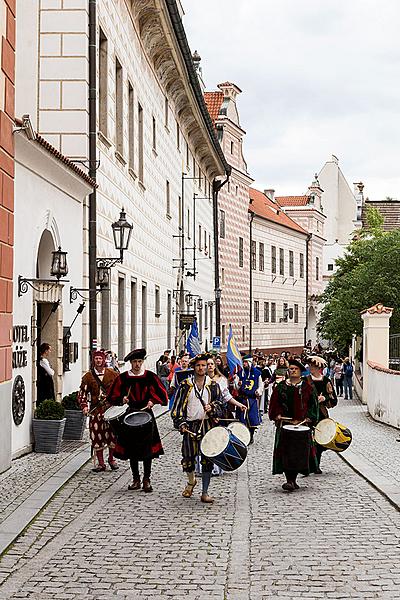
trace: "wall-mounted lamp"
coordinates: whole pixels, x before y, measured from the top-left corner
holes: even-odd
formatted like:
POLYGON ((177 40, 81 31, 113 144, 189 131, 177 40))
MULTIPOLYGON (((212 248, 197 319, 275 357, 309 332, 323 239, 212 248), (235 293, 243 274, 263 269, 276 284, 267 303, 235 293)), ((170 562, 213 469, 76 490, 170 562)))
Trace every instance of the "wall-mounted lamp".
POLYGON ((57 279, 45 279, 35 278, 31 279, 25 278, 20 275, 18 277, 18 298, 28 291, 28 286, 29 286, 36 291, 48 291, 59 284, 60 277, 65 277, 68 273, 68 268, 66 256, 67 252, 62 251, 60 246, 57 250, 52 252, 52 262, 50 272, 50 274, 57 279), (46 289, 44 290, 40 287, 35 287, 35 283, 42 286, 45 285, 46 289))

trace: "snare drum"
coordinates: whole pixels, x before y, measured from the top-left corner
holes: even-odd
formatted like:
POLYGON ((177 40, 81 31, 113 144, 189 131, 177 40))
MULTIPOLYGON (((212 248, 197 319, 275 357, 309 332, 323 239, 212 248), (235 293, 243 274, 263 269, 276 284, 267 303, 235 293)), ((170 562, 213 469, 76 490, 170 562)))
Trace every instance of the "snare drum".
POLYGON ((320 421, 315 428, 314 438, 319 445, 337 452, 342 452, 348 448, 352 440, 352 435, 350 430, 345 426, 329 418, 320 421))
POLYGON ((233 422, 228 425, 228 429, 240 440, 247 446, 250 444, 251 439, 251 435, 249 429, 243 423, 239 422, 233 422))
POLYGON ((217 426, 208 431, 204 436, 201 442, 200 448, 203 455, 212 462, 220 467, 225 471, 234 471, 242 465, 247 456, 247 446, 230 430, 221 426, 217 426))
POLYGON ((135 411, 125 415, 123 423, 123 444, 127 449, 131 453, 139 460, 146 458, 151 455, 151 450, 153 434, 153 418, 150 413, 143 411, 135 411))
POLYGON ((311 431, 308 426, 287 424, 282 426, 281 435, 283 471, 294 471, 298 472, 307 471, 309 468, 309 464, 311 440, 311 431))
POLYGON ((123 419, 128 407, 127 403, 123 405, 118 405, 109 407, 104 413, 103 417, 106 422, 108 422, 117 439, 121 434, 123 426, 123 419))

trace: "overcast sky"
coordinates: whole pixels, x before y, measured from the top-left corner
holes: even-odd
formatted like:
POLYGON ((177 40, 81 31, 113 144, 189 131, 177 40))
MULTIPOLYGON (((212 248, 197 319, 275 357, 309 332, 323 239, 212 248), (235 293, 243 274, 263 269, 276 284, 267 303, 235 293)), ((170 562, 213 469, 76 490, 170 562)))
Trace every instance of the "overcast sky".
POLYGON ((246 131, 244 150, 250 173, 259 189, 274 187, 278 195, 301 194, 305 192, 313 176, 334 153, 339 159, 339 164, 348 182, 364 181, 366 195, 375 200, 389 196, 400 199, 400 0, 182 0, 185 11, 184 23, 191 49, 197 49, 202 58, 203 77, 208 91, 215 90, 218 82, 231 81, 243 89, 238 101, 241 124, 246 131))

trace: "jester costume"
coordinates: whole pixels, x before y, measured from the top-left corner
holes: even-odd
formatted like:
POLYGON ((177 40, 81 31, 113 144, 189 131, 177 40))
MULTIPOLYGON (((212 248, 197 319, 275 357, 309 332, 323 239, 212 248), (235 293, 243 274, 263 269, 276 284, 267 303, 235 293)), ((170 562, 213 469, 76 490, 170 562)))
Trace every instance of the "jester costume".
MULTIPOLYGON (((288 380, 279 383, 275 386, 271 397, 269 409, 269 418, 274 421, 280 416, 290 418, 299 423, 305 419, 309 419, 314 427, 318 421, 319 415, 318 403, 316 390, 310 383, 307 378, 301 378, 299 384, 293 384, 288 380)), ((286 473, 288 480, 296 479, 298 472, 307 475, 311 472, 316 472, 318 468, 315 445, 312 439, 311 430, 303 437, 303 441, 300 447, 295 449, 299 465, 303 465, 298 470, 287 467, 292 458, 293 448, 288 440, 282 434, 282 428, 280 424, 276 428, 275 438, 272 474, 286 473)))
POLYGON ((93 365, 90 371, 85 374, 82 379, 78 396, 78 401, 82 410, 89 410, 89 431, 92 448, 99 465, 93 470, 101 472, 107 469, 104 462, 103 451, 107 446, 109 450, 109 457, 108 461, 112 469, 119 468, 114 460, 115 437, 108 423, 105 421, 103 416, 106 409, 106 396, 113 382, 118 374, 112 369, 105 367, 106 361, 106 357, 104 353, 100 351, 93 352, 93 365), (97 369, 94 365, 94 359, 104 359, 97 364, 97 369))

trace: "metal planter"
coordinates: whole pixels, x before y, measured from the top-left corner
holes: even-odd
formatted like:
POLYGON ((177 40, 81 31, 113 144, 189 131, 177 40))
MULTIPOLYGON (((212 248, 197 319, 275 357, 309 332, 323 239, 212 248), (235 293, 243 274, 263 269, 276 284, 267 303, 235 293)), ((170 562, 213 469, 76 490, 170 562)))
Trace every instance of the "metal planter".
POLYGON ((49 420, 33 419, 33 425, 34 447, 35 452, 47 453, 54 454, 60 451, 64 430, 66 421, 66 417, 60 420, 49 420))
POLYGON ((65 428, 64 430, 63 439, 68 440, 82 440, 84 432, 86 427, 86 423, 87 417, 83 414, 81 410, 65 410, 66 420, 65 428))

